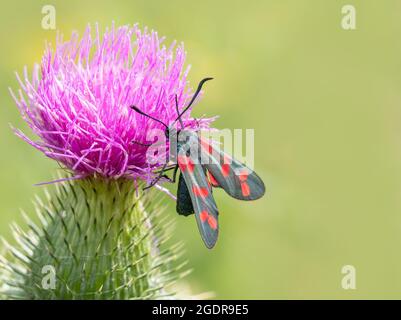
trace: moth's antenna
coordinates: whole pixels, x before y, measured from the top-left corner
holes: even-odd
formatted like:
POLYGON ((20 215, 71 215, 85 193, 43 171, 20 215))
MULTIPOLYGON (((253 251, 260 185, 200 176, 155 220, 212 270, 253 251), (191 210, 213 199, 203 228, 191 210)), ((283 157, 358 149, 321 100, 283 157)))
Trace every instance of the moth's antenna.
MULTIPOLYGON (((177 94, 175 97, 176 104, 176 108, 178 116, 170 126, 172 126, 175 122, 179 120, 182 127, 183 127, 182 119, 181 118, 184 113, 189 109, 199 94, 205 82, 214 79, 210 77, 202 79, 199 83, 196 91, 191 99, 189 103, 183 110, 183 111, 179 112, 178 107, 178 103, 177 94)), ((147 117, 155 121, 161 123, 168 131, 169 127, 167 125, 158 119, 151 116, 145 113, 138 108, 134 105, 131 105, 130 108, 142 115, 147 117)))
POLYGON ((203 84, 207 81, 214 79, 210 77, 209 77, 201 80, 196 91, 188 105, 178 114, 178 116, 173 123, 174 124, 177 120, 181 120, 181 116, 188 110, 195 100, 199 94, 202 88, 203 84))
POLYGON ((176 108, 177 116, 179 116, 179 119, 178 117, 182 130, 184 127, 183 122, 180 116, 180 114, 178 106, 178 99, 176 94, 175 96, 175 100, 176 108))
POLYGON ((130 107, 130 108, 142 115, 147 117, 162 124, 167 130, 168 128, 168 126, 164 123, 158 119, 155 118, 145 113, 139 109, 134 105, 133 105, 131 106, 130 107))

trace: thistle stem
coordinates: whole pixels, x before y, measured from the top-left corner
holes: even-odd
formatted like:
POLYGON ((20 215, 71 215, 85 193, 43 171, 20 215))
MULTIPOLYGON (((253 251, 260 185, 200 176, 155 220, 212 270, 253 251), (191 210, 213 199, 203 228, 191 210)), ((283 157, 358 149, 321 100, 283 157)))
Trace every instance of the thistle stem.
POLYGON ((166 235, 163 228, 159 228, 159 212, 152 203, 154 198, 152 192, 144 193, 135 189, 132 181, 122 179, 118 180, 107 180, 99 178, 89 178, 82 180, 62 183, 56 186, 57 191, 50 195, 46 204, 37 202, 37 211, 40 223, 36 225, 28 218, 29 231, 22 231, 18 226, 14 226, 14 234, 18 245, 14 247, 5 242, 6 253, 0 262, 2 268, 3 294, 6 298, 43 299, 128 299, 159 298, 169 294, 166 288, 169 282, 180 275, 171 262, 178 253, 171 249, 160 250, 160 246, 166 235))

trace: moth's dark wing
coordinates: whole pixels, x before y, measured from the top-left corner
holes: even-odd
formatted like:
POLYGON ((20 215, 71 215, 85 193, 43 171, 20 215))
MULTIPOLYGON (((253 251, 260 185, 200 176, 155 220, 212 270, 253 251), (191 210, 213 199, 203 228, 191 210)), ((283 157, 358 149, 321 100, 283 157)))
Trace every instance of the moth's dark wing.
POLYGON ((190 195, 198 227, 202 238, 207 248, 212 249, 217 240, 219 228, 218 225, 218 210, 211 192, 211 186, 208 181, 205 171, 199 163, 194 163, 188 155, 187 157, 186 152, 178 150, 178 164, 190 195))
POLYGON ((192 202, 188 188, 182 175, 180 172, 178 184, 177 195, 176 210, 178 214, 186 216, 190 215, 194 213, 194 209, 192 203, 192 202))
POLYGON ((244 200, 255 200, 263 196, 265 192, 265 185, 259 176, 251 169, 214 146, 204 138, 201 138, 201 158, 204 163, 203 165, 208 171, 209 179, 212 185, 221 187, 231 196, 237 199, 244 200))

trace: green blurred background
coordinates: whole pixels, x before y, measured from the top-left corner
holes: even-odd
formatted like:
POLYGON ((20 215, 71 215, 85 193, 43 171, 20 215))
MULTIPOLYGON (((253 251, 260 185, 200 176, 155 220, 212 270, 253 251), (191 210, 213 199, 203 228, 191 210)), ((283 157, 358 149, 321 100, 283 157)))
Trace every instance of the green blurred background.
POLYGON ((51 180, 58 166, 12 134, 8 123, 26 129, 8 92, 8 87, 17 87, 14 73, 40 60, 46 39, 54 43, 56 32, 43 30, 41 24, 43 5, 54 4, 57 11, 57 28, 68 38, 73 30, 83 31, 87 23, 99 22, 103 28, 115 21, 117 25, 135 23, 155 29, 169 41, 176 39, 184 42, 188 53, 187 62, 192 65, 190 80, 194 85, 202 77, 212 75, 216 79, 208 85, 203 101, 196 107, 194 115, 221 115, 215 126, 219 128, 255 128, 255 167, 266 183, 268 195, 257 202, 247 203, 234 200, 217 190, 216 195, 221 214, 221 234, 216 248, 209 252, 201 242, 194 220, 178 217, 174 212, 174 202, 170 201, 168 213, 177 223, 174 240, 184 240, 190 265, 194 270, 187 280, 193 292, 213 291, 217 298, 300 298, 401 298, 401 1, 337 0, 186 1, 26 1, 1 1, 0 26, 0 153, 0 233, 10 240, 9 222, 22 222, 19 207, 33 214, 32 198, 43 191, 33 183, 51 180), (347 32, 341 28, 341 9, 344 4, 354 4, 357 11, 357 30, 347 32), (356 290, 342 290, 341 285, 341 267, 349 264, 356 267, 356 290))

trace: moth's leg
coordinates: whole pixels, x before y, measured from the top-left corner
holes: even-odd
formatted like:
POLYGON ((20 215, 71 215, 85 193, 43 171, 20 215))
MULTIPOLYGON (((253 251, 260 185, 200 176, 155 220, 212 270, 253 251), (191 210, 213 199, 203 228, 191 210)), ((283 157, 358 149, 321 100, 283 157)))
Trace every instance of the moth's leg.
POLYGON ((152 146, 152 144, 142 143, 134 140, 130 142, 133 143, 143 146, 148 147, 152 146))
POLYGON ((151 184, 143 188, 143 190, 149 189, 150 188, 154 186, 159 180, 165 176, 164 174, 165 170, 166 166, 167 168, 167 163, 165 163, 161 169, 159 174, 151 183, 151 184))
POLYGON ((130 142, 133 143, 143 146, 148 147, 153 146, 155 147, 163 145, 163 143, 144 143, 133 140, 130 142))
MULTIPOLYGON (((163 172, 166 172, 172 170, 176 168, 176 165, 169 167, 164 169, 163 172)), ((153 173, 159 173, 162 171, 160 170, 156 171, 153 173)))
POLYGON ((172 167, 165 170, 164 171, 165 173, 168 169, 169 170, 175 169, 174 170, 172 177, 173 178, 168 177, 167 175, 163 174, 162 178, 164 178, 170 182, 171 183, 175 183, 176 181, 176 177, 178 170, 179 166, 177 165, 174 167, 172 167))
POLYGON ((179 166, 178 167, 178 163, 174 168, 172 182, 174 183, 176 182, 176 178, 179 166))

